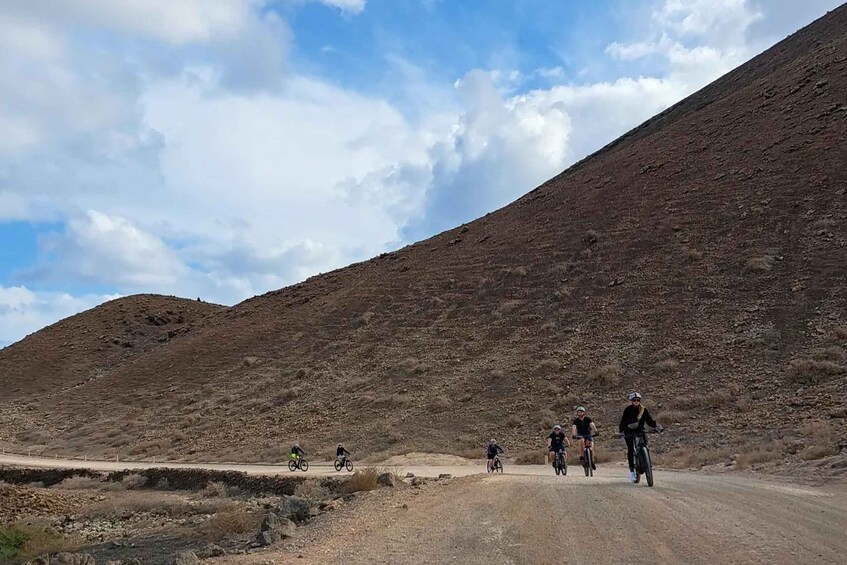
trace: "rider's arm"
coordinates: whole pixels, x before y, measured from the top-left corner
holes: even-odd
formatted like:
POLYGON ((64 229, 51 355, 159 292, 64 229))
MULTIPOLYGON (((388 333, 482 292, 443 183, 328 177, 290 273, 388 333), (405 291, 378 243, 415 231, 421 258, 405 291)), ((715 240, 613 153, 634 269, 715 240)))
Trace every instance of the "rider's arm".
POLYGON ((572 435, 573 437, 577 437, 577 428, 575 424, 573 425, 572 426, 572 435))
POLYGON ((643 417, 644 422, 649 426, 652 428, 657 428, 658 426, 654 419, 652 417, 649 412, 649 410, 645 409, 643 417))
POLYGON ((621 418, 619 425, 619 432, 622 433, 626 433, 626 420, 627 410, 630 408, 628 407, 624 411, 621 418))
POLYGON ((590 424, 590 428, 593 435, 597 435, 597 429, 595 423, 592 421, 590 424))

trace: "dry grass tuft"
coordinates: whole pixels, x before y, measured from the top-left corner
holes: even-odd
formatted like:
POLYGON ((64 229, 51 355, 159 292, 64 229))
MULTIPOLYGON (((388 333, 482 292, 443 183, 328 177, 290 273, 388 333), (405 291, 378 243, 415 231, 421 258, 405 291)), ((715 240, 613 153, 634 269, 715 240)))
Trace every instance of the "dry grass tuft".
POLYGON ((657 371, 661 373, 667 374, 675 372, 679 366, 679 362, 674 359, 666 359, 659 362, 654 365, 654 366, 657 371))
POLYGON ((519 453, 514 457, 515 464, 522 465, 532 465, 545 463, 545 459, 546 455, 540 450, 527 450, 519 453))
POLYGON ((24 524, 14 524, 0 527, 0 563, 14 563, 44 555, 74 551, 81 547, 81 541, 75 538, 64 536, 48 528, 24 524))
POLYGON ((360 470, 355 471, 353 475, 344 483, 342 490, 347 494, 351 494, 357 492, 374 490, 378 487, 377 480, 379 473, 377 469, 372 467, 368 467, 360 470))
POLYGON ((827 359, 822 360, 809 357, 791 359, 789 363, 788 370, 788 381, 793 384, 812 385, 819 384, 828 380, 835 376, 841 375, 847 373, 847 366, 841 364, 827 359))
POLYGON ((622 369, 620 363, 614 362, 609 364, 603 365, 592 371, 590 378, 591 382, 597 387, 603 389, 612 387, 616 385, 620 382, 622 369))
POLYGON ((774 257, 770 256, 762 256, 760 257, 755 257, 748 259, 746 266, 748 270, 755 271, 768 271, 772 270, 774 262, 774 257))
POLYGON ((57 484, 52 488, 68 490, 86 490, 115 491, 124 490, 125 486, 121 483, 106 481, 91 477, 78 476, 74 476, 65 479, 60 483, 57 484))
POLYGON ((768 444, 755 447, 751 446, 746 450, 741 452, 736 459, 736 464, 738 469, 744 469, 753 465, 771 462, 782 459, 787 453, 785 442, 781 440, 775 440, 768 444))
POLYGON ((136 490, 141 488, 146 485, 148 479, 144 476, 136 474, 131 474, 124 477, 121 481, 121 483, 125 489, 130 490, 136 490))
POLYGON ((231 535, 258 533, 263 517, 261 513, 251 511, 243 507, 226 509, 217 513, 197 528, 197 532, 205 539, 210 542, 219 542, 231 535))

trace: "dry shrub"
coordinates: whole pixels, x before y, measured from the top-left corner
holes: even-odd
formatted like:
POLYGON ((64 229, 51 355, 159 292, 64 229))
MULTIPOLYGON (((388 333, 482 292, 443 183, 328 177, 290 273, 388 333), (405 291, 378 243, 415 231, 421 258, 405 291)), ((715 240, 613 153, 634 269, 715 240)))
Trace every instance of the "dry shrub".
POLYGON ((603 365, 591 372, 590 377, 591 382, 598 388, 610 388, 616 385, 620 382, 622 368, 620 364, 615 362, 609 364, 603 365))
POLYGON ((657 456, 657 460, 660 464, 671 468, 682 469, 698 468, 703 466, 729 462, 732 456, 732 450, 726 446, 721 448, 705 449, 691 449, 679 450, 657 456))
POLYGON ((322 486, 321 482, 316 480, 308 480, 300 483, 295 489, 294 494, 297 496, 308 499, 318 501, 332 498, 333 494, 330 490, 322 486))
POLYGON ((822 422, 811 422, 806 424, 801 428, 801 432, 806 440, 806 446, 799 454, 800 458, 806 460, 815 460, 834 455, 839 454, 839 443, 836 431, 830 424, 822 422))
POLYGON ((518 266, 516 267, 508 268, 504 270, 505 273, 508 278, 514 278, 523 277, 527 276, 528 272, 526 267, 522 266, 518 266))
POLYGON ((231 496, 230 489, 225 483, 218 481, 209 481, 201 492, 203 496, 211 498, 226 498, 231 496))
POLYGON ((300 393, 299 389, 295 387, 291 387, 283 390, 275 396, 272 402, 277 407, 285 405, 291 402, 299 397, 300 393))
POLYGON ((544 464, 546 460, 545 461, 546 454, 539 450, 527 450, 519 453, 513 458, 516 465, 527 465, 544 464))
POLYGON ((750 446, 744 451, 740 452, 736 460, 737 468, 742 469, 747 468, 753 465, 775 461, 783 458, 786 452, 786 446, 783 440, 777 440, 765 445, 756 447, 750 446))
POLYGON ((120 516, 129 513, 146 513, 150 514, 175 517, 186 516, 196 513, 196 509, 184 499, 170 495, 147 492, 143 493, 135 492, 101 501, 86 508, 82 512, 86 517, 97 518, 104 518, 120 516))
POLYGON ((569 263, 560 263, 551 267, 548 272, 550 275, 557 276, 562 276, 568 273, 569 269, 569 263))
POLYGON ((52 488, 70 490, 88 490, 92 489, 104 491, 119 491, 125 488, 123 484, 115 482, 111 482, 92 477, 78 476, 74 476, 65 479, 60 483, 57 484, 52 488))
POLYGON ((810 355, 815 359, 821 361, 830 361, 836 363, 842 363, 847 361, 847 352, 842 348, 838 346, 834 346, 817 350, 810 355))
POLYGON ((774 258, 771 256, 763 256, 759 257, 754 257, 747 260, 746 266, 748 270, 757 271, 769 271, 773 268, 774 258))
POLYGON ((788 379, 790 383, 795 384, 812 385, 824 382, 835 376, 847 373, 847 366, 828 360, 820 360, 808 358, 797 358, 793 359, 789 362, 788 373, 788 379))
POLYGON ((666 359, 659 362, 654 365, 655 369, 661 373, 667 374, 672 373, 678 369, 679 362, 674 359, 666 359))
POLYGON ((561 363, 557 359, 548 358, 540 361, 536 367, 535 372, 538 374, 545 374, 554 373, 559 371, 561 367, 561 363))
POLYGON ((64 536, 49 528, 25 524, 14 524, 0 527, 0 563, 13 563, 43 555, 48 555, 63 552, 71 552, 80 548, 82 544, 81 540, 71 537, 64 536))
POLYGON ((375 316, 375 313, 370 311, 366 311, 359 317, 355 321, 354 325, 357 327, 363 327, 369 325, 375 316))
POLYGON ((842 327, 837 327, 832 330, 832 335, 835 340, 847 340, 847 325, 842 327))
POLYGON ((375 468, 371 467, 355 471, 353 475, 344 483, 342 490, 349 495, 356 492, 374 490, 378 487, 377 480, 379 474, 375 468))
POLYGON ((219 542, 231 535, 258 533, 263 517, 260 513, 251 511, 242 507, 228 509, 217 513, 197 528, 197 532, 205 539, 210 542, 219 542))
POLYGON ((688 412, 677 410, 664 410, 657 412, 655 418, 657 421, 666 425, 682 422, 690 418, 688 412))
POLYGON ((121 480, 121 484, 128 490, 134 490, 142 488, 147 482, 147 477, 141 475, 135 474, 131 474, 126 476, 121 480))
POLYGON ((590 229, 585 232, 584 240, 589 244, 593 244, 598 242, 600 235, 596 230, 590 229))
POLYGON ((450 408, 452 404, 449 398, 445 396, 439 396, 434 398, 431 404, 431 407, 437 410, 446 410, 450 408))
POLYGON ((495 315, 505 315, 513 312, 518 309, 521 305, 523 301, 517 300, 509 300, 500 304, 495 311, 495 315))

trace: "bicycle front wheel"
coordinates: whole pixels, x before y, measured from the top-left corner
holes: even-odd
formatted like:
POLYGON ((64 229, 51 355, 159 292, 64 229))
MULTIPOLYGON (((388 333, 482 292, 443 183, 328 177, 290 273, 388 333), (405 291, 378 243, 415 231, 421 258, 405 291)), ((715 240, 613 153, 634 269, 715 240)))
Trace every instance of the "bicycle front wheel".
POLYGON ((352 472, 353 470, 353 465, 351 461, 349 460, 348 459, 345 463, 346 470, 349 472, 352 472))
POLYGON ((304 459, 303 459, 299 461, 301 462, 300 463, 299 467, 301 471, 305 472, 307 471, 309 466, 308 462, 304 459))
POLYGON ((586 476, 593 476, 593 456, 591 448, 586 448, 584 455, 584 468, 586 476))
POLYGON ((641 452, 642 465, 642 469, 646 478, 648 487, 652 487, 654 484, 653 472, 650 457, 649 451, 646 447, 642 447, 641 452))

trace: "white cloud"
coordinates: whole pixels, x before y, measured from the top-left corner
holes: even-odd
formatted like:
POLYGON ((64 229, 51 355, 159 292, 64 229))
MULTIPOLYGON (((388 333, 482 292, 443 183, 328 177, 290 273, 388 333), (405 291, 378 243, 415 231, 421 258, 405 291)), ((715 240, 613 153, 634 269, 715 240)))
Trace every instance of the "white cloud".
POLYGON ((365 8, 366 0, 308 0, 306 1, 318 2, 324 5, 341 9, 343 11, 357 14, 362 12, 365 8))
POLYGON ((118 2, 111 0, 12 0, 0 6, 0 12, 64 27, 69 24, 87 28, 112 30, 146 37, 177 45, 212 42, 235 37, 249 28, 255 16, 255 9, 263 5, 265 1, 253 0, 122 0, 118 2))
POLYGON ((60 292, 37 292, 22 286, 12 287, 0 286, 0 347, 7 345, 54 322, 117 297, 119 295, 101 295, 93 294, 76 297, 60 292))

